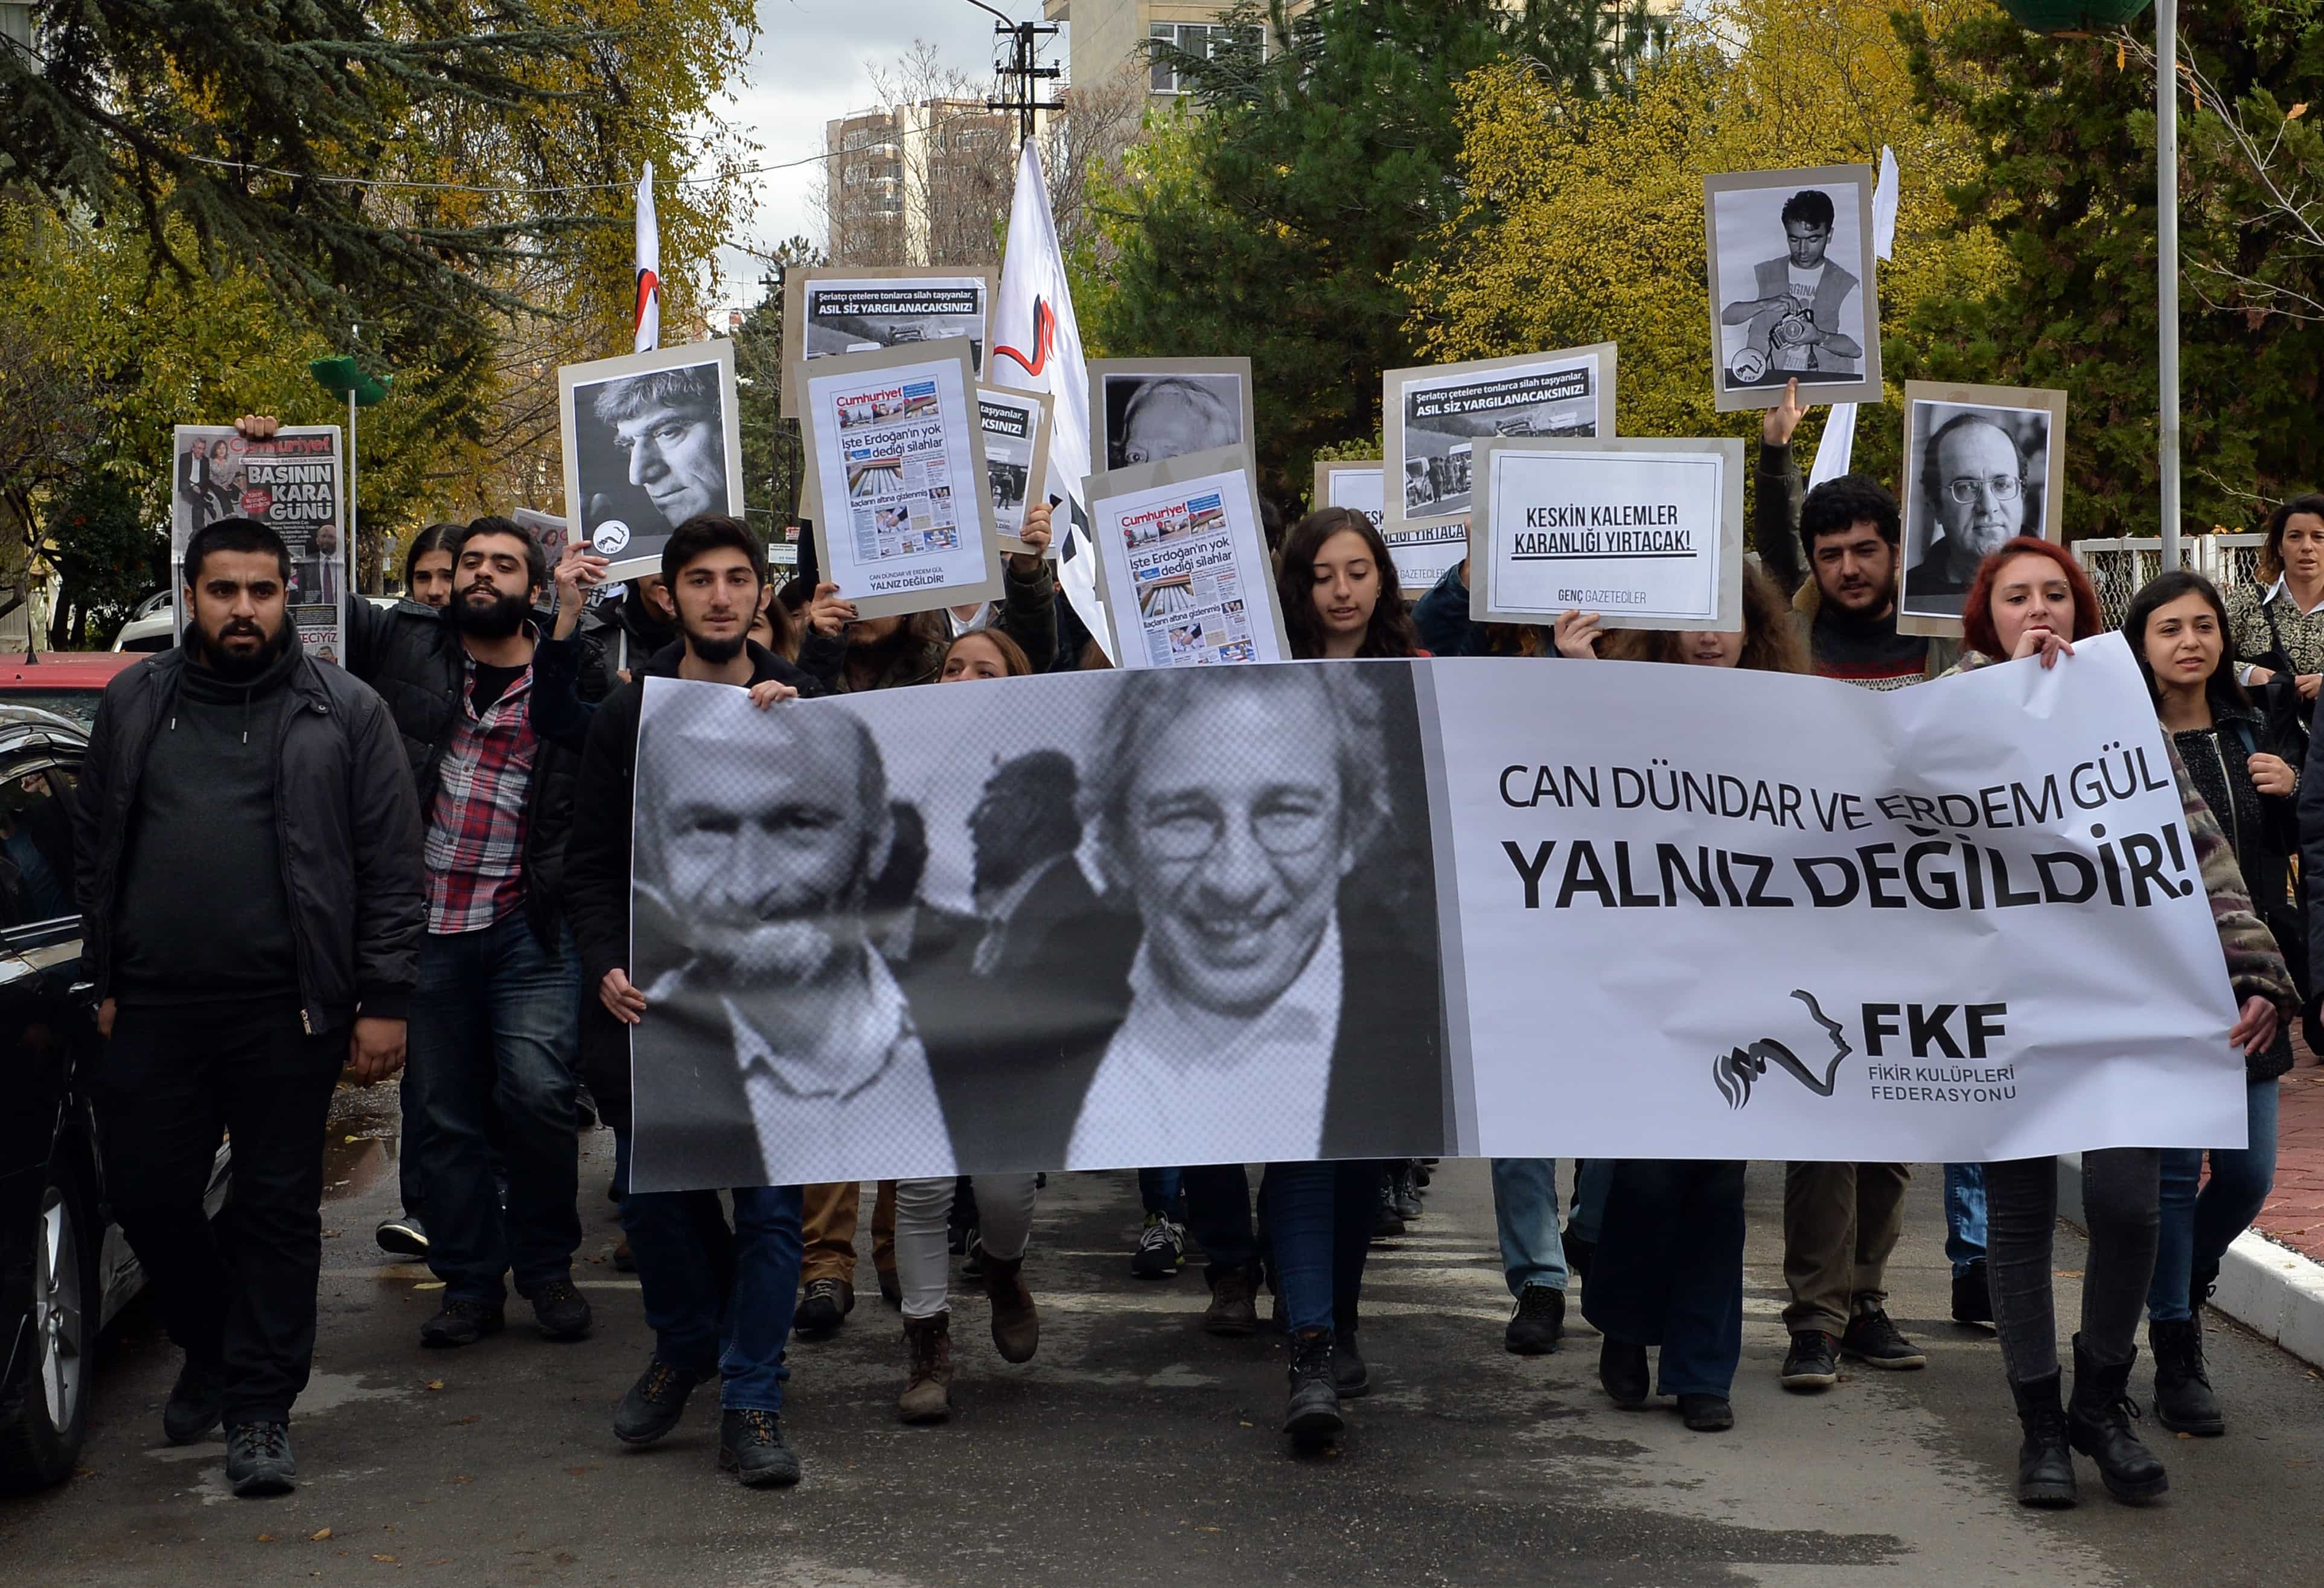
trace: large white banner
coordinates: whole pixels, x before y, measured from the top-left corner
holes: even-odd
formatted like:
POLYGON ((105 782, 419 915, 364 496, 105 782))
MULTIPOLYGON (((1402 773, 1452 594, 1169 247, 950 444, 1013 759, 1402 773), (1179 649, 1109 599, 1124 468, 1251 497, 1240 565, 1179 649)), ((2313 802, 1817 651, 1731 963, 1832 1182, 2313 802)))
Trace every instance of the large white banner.
POLYGON ((1870 693, 1832 680, 1671 666, 1459 659, 1080 673, 752 709, 740 689, 649 679, 639 752, 632 977, 650 1002, 632 1036, 640 1189, 1213 1161, 1451 1155, 1976 1161, 2125 1145, 2203 1147, 2241 1140, 2246 1103, 2225 965, 2154 713, 2123 642, 2107 635, 2054 669, 2007 664, 1908 692, 1870 693), (900 874, 892 841, 906 805, 927 835, 900 874))

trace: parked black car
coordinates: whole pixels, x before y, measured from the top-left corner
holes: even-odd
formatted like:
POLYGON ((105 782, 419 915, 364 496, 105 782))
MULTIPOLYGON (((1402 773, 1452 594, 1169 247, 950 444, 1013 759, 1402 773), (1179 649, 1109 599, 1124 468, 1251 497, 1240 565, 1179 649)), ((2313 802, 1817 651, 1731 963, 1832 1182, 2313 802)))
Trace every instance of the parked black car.
MULTIPOLYGON (((143 1285, 143 1273, 107 1213, 92 1078, 99 1047, 89 984, 83 980, 79 917, 73 899, 70 809, 88 736, 78 724, 38 708, 0 706, 0 1491, 20 1491, 58 1482, 73 1472, 84 1436, 97 1340, 103 1328, 143 1285)), ((226 1196, 226 1155, 222 1149, 208 1192, 214 1214, 226 1196)))

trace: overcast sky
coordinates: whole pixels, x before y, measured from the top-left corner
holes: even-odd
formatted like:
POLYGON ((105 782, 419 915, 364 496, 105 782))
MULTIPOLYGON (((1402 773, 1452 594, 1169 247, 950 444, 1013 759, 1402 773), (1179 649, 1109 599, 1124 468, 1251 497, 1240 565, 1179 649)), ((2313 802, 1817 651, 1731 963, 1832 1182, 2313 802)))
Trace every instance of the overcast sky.
MULTIPOLYGON (((875 103, 872 72, 898 61, 918 38, 936 45, 945 64, 982 78, 995 58, 994 18, 963 0, 759 0, 759 31, 742 87, 726 112, 729 120, 759 147, 754 164, 807 160, 821 153, 825 121, 875 103)), ((740 241, 764 249, 797 233, 823 242, 812 200, 816 166, 805 164, 750 177, 757 208, 740 241)), ((724 301, 745 304, 758 298, 764 265, 737 248, 722 253, 724 301)), ((996 8, 1019 20, 1039 20, 1039 0, 991 0, 996 8)), ((1047 42, 1044 63, 1065 65, 1065 33, 1047 42)))

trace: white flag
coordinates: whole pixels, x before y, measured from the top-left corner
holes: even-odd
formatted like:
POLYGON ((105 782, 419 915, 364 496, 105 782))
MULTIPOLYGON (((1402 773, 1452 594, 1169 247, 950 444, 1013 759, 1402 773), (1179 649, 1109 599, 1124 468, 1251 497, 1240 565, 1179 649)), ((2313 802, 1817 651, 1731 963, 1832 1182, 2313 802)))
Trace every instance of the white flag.
POLYGON ((991 316, 984 377, 995 385, 1050 392, 1054 398, 1047 495, 1065 500, 1055 530, 1059 582, 1074 611, 1110 657, 1115 654, 1109 626, 1096 592, 1096 551, 1088 540, 1084 479, 1092 471, 1088 380, 1083 347, 1038 148, 1028 140, 1020 154, 999 294, 991 316))
MULTIPOLYGON (((1833 404, 1808 481, 1810 488, 1850 472, 1857 407, 1851 402, 1833 404)), ((1872 215, 1874 253, 1879 261, 1892 259, 1898 207, 1899 169, 1892 149, 1884 144, 1873 198, 1872 215)))
POLYGON ((634 352, 649 352, 659 347, 660 300, 658 221, 654 205, 652 163, 647 162, 636 190, 635 240, 636 274, 634 352))

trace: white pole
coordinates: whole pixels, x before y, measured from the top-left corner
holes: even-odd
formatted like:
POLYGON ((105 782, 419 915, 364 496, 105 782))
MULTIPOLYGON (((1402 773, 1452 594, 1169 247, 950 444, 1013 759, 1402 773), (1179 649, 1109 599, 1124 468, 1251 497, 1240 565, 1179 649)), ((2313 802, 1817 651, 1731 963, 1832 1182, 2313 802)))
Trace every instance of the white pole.
POLYGON ((2157 54, 2160 427, 2160 490, 2162 562, 2164 570, 2178 568, 2181 508, 2179 330, 2178 149, 2176 96, 2176 0, 2156 0, 2157 54))
POLYGON ((356 561, 356 426, 357 406, 355 392, 351 388, 348 396, 349 409, 347 439, 347 490, 346 522, 342 527, 346 564, 343 589, 349 596, 355 593, 356 561))

